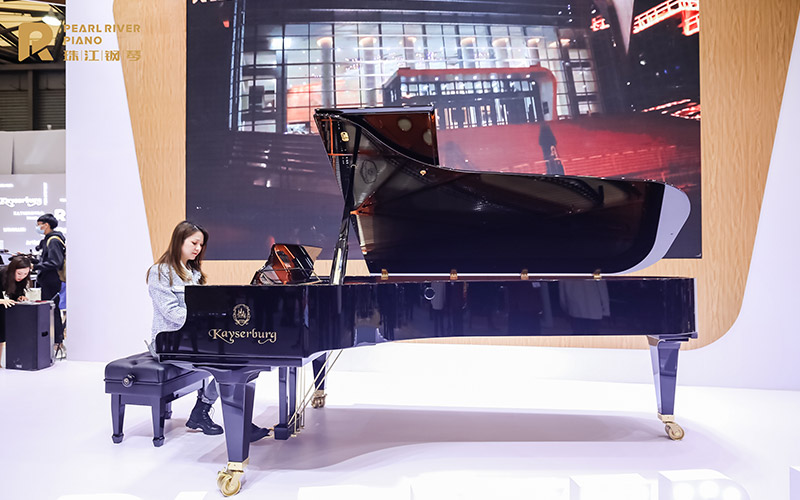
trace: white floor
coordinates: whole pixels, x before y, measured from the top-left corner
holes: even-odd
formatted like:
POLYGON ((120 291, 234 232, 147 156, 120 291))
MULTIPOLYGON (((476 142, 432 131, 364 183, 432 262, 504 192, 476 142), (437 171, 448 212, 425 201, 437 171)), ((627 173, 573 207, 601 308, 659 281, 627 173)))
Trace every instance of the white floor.
MULTIPOLYGON (((660 472, 696 469, 695 476, 728 477, 717 484, 740 487, 744 496, 708 487, 698 498, 773 500, 789 498, 789 469, 800 464, 799 392, 679 387, 677 417, 687 434, 682 442, 670 442, 656 416, 652 385, 549 380, 508 380, 502 373, 477 366, 430 375, 433 369, 418 370, 411 361, 407 373, 334 372, 329 380, 327 407, 306 412, 306 426, 299 436, 283 443, 268 438, 251 446, 250 462, 239 499, 345 498, 350 499, 530 498, 567 500, 596 498, 665 500, 656 485, 660 472), (600 481, 614 485, 601 487, 607 496, 593 496, 591 488, 600 481)), ((38 373, 0 369, 0 498, 81 500, 98 499, 167 499, 194 500, 222 498, 215 485, 216 473, 227 462, 223 437, 190 432, 183 426, 193 403, 191 395, 176 401, 163 448, 153 448, 149 408, 129 405, 126 413, 124 442, 112 445, 109 396, 104 394, 103 363, 64 361, 38 373)), ((257 383, 255 422, 270 427, 276 420, 276 373, 263 373, 257 383)), ((214 419, 222 422, 219 408, 214 419)))

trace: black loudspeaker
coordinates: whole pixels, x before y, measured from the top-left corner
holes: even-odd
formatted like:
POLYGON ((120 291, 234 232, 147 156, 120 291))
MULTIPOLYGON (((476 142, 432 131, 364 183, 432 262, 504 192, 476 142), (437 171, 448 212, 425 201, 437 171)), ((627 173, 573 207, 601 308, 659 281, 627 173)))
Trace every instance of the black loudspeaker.
POLYGON ((10 369, 37 370, 49 367, 52 363, 51 319, 52 315, 51 310, 53 306, 51 302, 19 303, 5 310, 6 354, 6 367, 10 369))

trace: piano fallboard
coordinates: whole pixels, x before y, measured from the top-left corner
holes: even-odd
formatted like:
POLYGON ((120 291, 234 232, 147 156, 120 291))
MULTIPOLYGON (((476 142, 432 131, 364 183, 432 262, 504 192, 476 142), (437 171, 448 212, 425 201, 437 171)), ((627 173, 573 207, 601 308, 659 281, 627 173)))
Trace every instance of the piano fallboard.
POLYGON ((162 360, 182 361, 219 366, 296 366, 300 359, 312 357, 319 352, 381 342, 427 338, 512 336, 632 335, 669 336, 681 341, 696 337, 694 295, 694 280, 689 278, 644 278, 538 277, 525 280, 482 277, 453 280, 395 277, 388 281, 376 277, 352 278, 341 286, 323 283, 274 286, 186 286, 187 322, 176 332, 162 332, 156 338, 156 349, 162 360))

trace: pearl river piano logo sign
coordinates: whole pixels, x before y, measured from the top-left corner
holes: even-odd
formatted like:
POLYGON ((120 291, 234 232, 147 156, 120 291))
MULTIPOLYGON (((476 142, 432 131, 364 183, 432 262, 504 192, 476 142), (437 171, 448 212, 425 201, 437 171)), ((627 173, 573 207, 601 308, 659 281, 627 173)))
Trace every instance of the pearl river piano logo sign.
MULTIPOLYGON (((229 344, 233 344, 237 339, 252 339, 257 340, 258 344, 275 343, 277 339, 277 332, 273 331, 258 331, 254 328, 250 330, 234 330, 212 329, 208 331, 209 336, 214 340, 221 340, 229 344)), ((233 308, 232 317, 236 325, 242 327, 247 325, 251 318, 250 308, 246 305, 242 304, 238 304, 233 308)))
POLYGON ((48 24, 36 22, 38 23, 23 23, 19 25, 18 32, 18 60, 22 61, 33 55, 38 55, 42 61, 53 61, 53 57, 47 48, 53 39, 53 32, 48 24), (36 37, 32 36, 36 33, 36 37))
MULTIPOLYGON (((141 34, 141 24, 70 24, 62 23, 65 34, 63 38, 63 61, 111 62, 124 60, 133 62, 141 60, 141 50, 134 47, 133 50, 121 50, 104 45, 110 37, 105 35, 115 35, 119 33, 134 34, 141 34)), ((55 35, 51 26, 43 22, 33 22, 19 24, 18 59, 21 62, 35 55, 42 61, 54 62, 54 52, 55 35)), ((135 39, 134 44, 140 41, 135 39)))

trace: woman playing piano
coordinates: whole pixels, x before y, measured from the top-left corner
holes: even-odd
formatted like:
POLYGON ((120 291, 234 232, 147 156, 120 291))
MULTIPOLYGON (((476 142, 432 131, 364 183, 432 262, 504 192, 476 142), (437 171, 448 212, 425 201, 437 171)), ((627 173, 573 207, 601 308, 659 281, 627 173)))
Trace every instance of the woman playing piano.
MULTIPOLYGON (((207 278, 201 269, 208 233, 202 228, 187 221, 183 221, 174 228, 169 247, 149 270, 146 280, 153 307, 152 342, 148 345, 153 355, 155 338, 160 331, 172 331, 180 328, 186 320, 186 307, 184 297, 184 287, 188 284, 204 284, 207 278)), ((189 428, 202 430, 204 434, 215 435, 223 433, 223 428, 213 422, 209 414, 209 410, 218 398, 217 384, 212 380, 206 380, 203 387, 198 392, 197 401, 186 424, 189 428)))
MULTIPOLYGON (((149 345, 151 353, 155 357, 155 337, 159 332, 177 330, 186 322, 186 309, 184 289, 186 285, 201 285, 206 283, 206 276, 202 271, 201 267, 208 239, 208 232, 201 227, 188 221, 183 221, 174 228, 169 247, 148 271, 147 280, 149 292, 153 305, 152 341, 149 345)), ((186 423, 186 427, 202 430, 204 434, 215 435, 223 433, 222 427, 213 422, 209 414, 210 409, 219 396, 216 381, 207 382, 199 391, 197 401, 186 423)), ((265 437, 269 431, 253 425, 251 429, 251 442, 265 437)))

